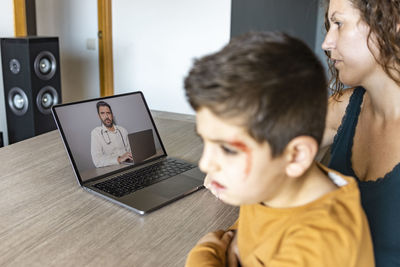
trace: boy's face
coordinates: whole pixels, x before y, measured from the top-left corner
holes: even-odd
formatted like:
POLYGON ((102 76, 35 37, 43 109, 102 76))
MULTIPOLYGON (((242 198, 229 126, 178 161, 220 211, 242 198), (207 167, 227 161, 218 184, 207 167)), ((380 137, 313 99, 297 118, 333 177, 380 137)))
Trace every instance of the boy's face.
POLYGON ((270 147, 267 142, 260 144, 247 133, 246 129, 233 121, 228 121, 222 120, 206 108, 201 108, 197 113, 197 131, 204 142, 204 149, 199 164, 200 169, 207 174, 206 183, 206 187, 210 189, 213 194, 226 203, 233 205, 250 204, 266 202, 275 198, 279 193, 280 189, 286 178, 284 173, 285 163, 283 156, 272 158, 270 147))

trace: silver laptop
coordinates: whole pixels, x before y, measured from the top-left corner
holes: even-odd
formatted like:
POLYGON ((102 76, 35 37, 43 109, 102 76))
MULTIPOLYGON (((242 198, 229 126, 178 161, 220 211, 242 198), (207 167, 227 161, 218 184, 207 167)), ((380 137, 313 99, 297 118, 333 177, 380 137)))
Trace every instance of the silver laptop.
POLYGON ((176 158, 168 157, 160 136, 145 100, 142 91, 114 96, 52 106, 52 112, 78 182, 84 189, 88 191, 141 214, 147 213, 203 188, 204 175, 197 166, 176 158))

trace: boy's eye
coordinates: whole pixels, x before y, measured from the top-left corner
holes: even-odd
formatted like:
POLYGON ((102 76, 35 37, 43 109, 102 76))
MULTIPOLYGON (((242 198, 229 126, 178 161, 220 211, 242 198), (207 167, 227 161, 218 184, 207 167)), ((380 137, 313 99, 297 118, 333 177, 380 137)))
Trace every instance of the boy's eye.
POLYGON ((221 148, 224 153, 228 155, 236 155, 238 152, 235 150, 228 147, 224 145, 220 145, 221 148))

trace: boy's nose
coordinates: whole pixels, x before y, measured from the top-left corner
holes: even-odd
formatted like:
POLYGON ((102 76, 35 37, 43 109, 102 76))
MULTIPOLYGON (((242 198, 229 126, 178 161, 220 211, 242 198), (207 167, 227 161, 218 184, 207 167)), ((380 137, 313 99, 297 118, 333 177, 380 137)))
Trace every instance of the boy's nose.
POLYGON ((210 150, 206 145, 203 150, 203 153, 199 162, 199 167, 202 172, 209 174, 217 171, 218 169, 218 165, 214 157, 212 156, 216 153, 211 151, 210 150))

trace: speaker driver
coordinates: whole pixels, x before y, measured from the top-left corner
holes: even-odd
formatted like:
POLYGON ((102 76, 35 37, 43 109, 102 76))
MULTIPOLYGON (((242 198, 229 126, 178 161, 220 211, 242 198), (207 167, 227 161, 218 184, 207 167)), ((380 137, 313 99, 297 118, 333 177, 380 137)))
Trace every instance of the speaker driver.
POLYGON ((41 51, 36 57, 34 63, 34 69, 36 74, 39 78, 43 80, 47 80, 51 79, 54 75, 56 71, 56 67, 57 63, 55 58, 53 54, 47 51, 41 51))
POLYGON ((51 107, 56 104, 58 104, 59 98, 57 91, 52 87, 50 86, 44 86, 39 92, 36 98, 36 101, 37 107, 41 113, 46 114, 50 114, 51 112, 51 107))
POLYGON ((15 87, 9 91, 8 96, 8 104, 10 108, 15 115, 21 116, 25 114, 27 112, 28 108, 28 99, 26 94, 21 88, 15 87))
POLYGON ((18 74, 20 71, 21 66, 20 65, 19 61, 16 59, 11 59, 9 63, 9 67, 11 72, 14 74, 18 74))

